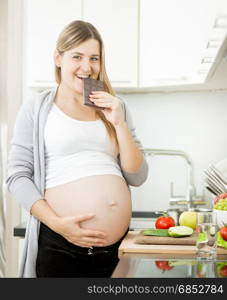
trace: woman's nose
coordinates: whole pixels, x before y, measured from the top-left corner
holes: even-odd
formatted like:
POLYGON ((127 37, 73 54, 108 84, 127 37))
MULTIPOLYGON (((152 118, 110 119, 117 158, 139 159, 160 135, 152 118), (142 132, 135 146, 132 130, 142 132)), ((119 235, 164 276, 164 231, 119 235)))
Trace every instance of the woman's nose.
POLYGON ((87 72, 89 72, 91 69, 91 65, 89 60, 87 60, 83 59, 85 60, 81 61, 80 67, 82 71, 87 72))

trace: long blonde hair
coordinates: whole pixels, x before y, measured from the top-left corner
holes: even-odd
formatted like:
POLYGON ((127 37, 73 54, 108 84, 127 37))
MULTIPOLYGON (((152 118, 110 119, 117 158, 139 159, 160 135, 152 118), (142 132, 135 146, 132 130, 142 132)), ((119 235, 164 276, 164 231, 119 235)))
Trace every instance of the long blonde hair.
MULTIPOLYGON (((62 31, 59 36, 56 45, 56 49, 61 55, 66 51, 70 50, 82 43, 92 38, 98 41, 100 48, 100 72, 98 78, 99 80, 103 81, 104 85, 104 90, 114 96, 116 96, 112 88, 106 72, 105 64, 104 45, 101 36, 95 27, 91 24, 80 20, 76 20, 67 25, 62 31)), ((96 109, 96 113, 104 123, 108 133, 111 140, 116 143, 118 149, 118 142, 116 132, 114 127, 110 121, 108 121, 103 113, 100 109, 96 109)), ((61 68, 55 65, 55 79, 58 85, 61 83, 61 68)))

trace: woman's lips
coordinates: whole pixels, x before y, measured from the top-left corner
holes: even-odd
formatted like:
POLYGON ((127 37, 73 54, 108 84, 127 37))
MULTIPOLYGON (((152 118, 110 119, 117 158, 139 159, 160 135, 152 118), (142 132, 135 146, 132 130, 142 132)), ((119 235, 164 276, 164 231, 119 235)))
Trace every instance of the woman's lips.
POLYGON ((83 75, 85 76, 81 75, 76 75, 78 74, 74 75, 79 79, 83 80, 83 79, 91 77, 90 75, 83 75))

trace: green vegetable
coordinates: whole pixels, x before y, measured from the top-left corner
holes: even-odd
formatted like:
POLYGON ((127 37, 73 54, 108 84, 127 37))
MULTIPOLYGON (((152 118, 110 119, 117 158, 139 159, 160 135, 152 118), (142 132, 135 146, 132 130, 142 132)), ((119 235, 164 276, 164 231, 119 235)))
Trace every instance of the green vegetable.
POLYGON ((168 231, 168 229, 158 229, 150 228, 152 229, 147 229, 143 231, 143 235, 158 236, 164 237, 168 237, 169 236, 168 231))
POLYGON ((193 233, 193 229, 187 226, 177 226, 173 227, 170 227, 168 230, 169 236, 174 237, 180 237, 189 236, 193 233))
POLYGON ((217 234, 217 245, 221 247, 223 247, 227 249, 227 241, 224 240, 221 235, 219 231, 217 234))
POLYGON ((197 243, 206 242, 208 241, 208 237, 206 232, 201 232, 198 234, 197 243))
POLYGON ((169 261, 169 265, 171 266, 186 265, 194 265, 198 262, 197 261, 193 261, 181 260, 178 260, 174 261, 169 261))

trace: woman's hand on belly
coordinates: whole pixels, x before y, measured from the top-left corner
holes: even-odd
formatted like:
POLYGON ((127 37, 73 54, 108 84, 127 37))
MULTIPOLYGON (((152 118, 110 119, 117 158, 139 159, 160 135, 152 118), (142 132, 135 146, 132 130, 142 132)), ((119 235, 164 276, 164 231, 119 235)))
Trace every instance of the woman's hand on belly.
POLYGON ((58 233, 71 243, 83 247, 101 246, 105 245, 107 240, 106 241, 107 236, 105 232, 100 231, 96 230, 84 229, 80 227, 80 223, 91 219, 96 215, 92 214, 88 214, 86 215, 82 215, 74 217, 60 217, 58 222, 54 229, 58 233))

